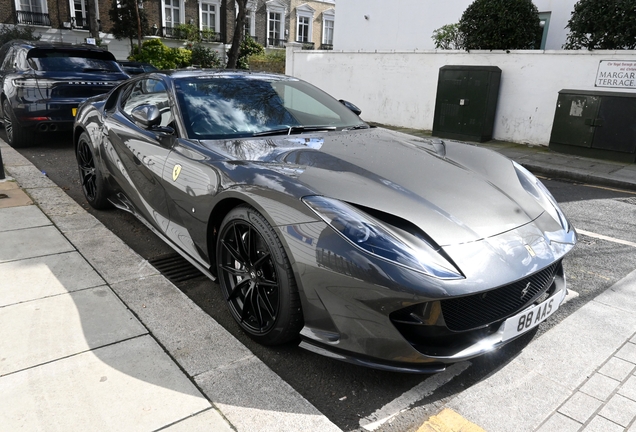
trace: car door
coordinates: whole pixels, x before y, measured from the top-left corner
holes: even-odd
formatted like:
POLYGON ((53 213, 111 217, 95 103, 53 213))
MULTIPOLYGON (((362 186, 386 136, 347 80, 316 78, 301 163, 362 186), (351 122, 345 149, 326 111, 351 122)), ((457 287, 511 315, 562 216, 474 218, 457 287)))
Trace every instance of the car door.
POLYGON ((104 158, 109 171, 117 173, 118 183, 128 201, 124 204, 133 206, 132 210, 161 232, 165 233, 168 229, 169 217, 165 190, 161 180, 165 163, 177 136, 145 129, 133 120, 132 113, 134 108, 147 104, 157 105, 161 113, 161 126, 174 126, 173 109, 163 80, 155 78, 144 78, 133 81, 122 93, 118 108, 104 118, 103 134, 108 138, 105 142, 106 147, 105 152, 112 156, 104 158))

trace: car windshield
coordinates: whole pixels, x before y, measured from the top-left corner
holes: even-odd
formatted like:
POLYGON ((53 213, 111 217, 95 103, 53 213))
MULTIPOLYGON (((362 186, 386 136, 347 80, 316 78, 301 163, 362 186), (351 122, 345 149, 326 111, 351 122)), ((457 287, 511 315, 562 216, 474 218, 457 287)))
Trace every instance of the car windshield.
POLYGON ((47 49, 32 49, 28 55, 28 59, 36 70, 49 71, 96 72, 122 72, 112 57, 112 54, 106 52, 102 53, 97 51, 81 50, 47 49))
POLYGON ((367 126, 360 118, 342 104, 317 88, 305 82, 293 79, 270 77, 239 76, 228 75, 224 76, 180 78, 175 81, 177 96, 189 137, 197 139, 213 139, 256 136, 267 134, 292 133, 313 130, 331 130, 367 126))

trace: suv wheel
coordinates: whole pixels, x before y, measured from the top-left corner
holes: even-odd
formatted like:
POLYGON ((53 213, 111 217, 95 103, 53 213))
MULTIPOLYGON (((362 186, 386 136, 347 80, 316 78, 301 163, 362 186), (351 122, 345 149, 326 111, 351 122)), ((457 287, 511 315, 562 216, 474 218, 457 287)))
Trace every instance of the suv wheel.
POLYGON ((27 147, 33 144, 33 131, 25 128, 20 125, 10 105, 9 101, 5 99, 2 104, 3 112, 3 121, 8 143, 15 148, 27 147))

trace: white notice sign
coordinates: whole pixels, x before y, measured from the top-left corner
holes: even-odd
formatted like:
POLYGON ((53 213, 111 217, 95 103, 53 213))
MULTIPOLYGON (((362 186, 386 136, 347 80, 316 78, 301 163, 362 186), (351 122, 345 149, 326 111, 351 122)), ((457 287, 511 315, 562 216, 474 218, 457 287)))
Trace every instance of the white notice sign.
POLYGON ((636 89, 636 61, 606 60, 601 60, 599 66, 596 79, 595 86, 600 87, 629 88, 636 89))

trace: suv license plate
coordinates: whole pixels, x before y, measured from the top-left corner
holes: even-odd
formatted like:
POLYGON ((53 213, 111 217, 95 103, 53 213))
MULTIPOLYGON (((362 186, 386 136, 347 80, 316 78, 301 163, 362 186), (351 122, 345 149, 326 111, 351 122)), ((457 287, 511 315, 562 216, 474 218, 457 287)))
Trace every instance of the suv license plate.
POLYGON ((514 316, 507 319, 505 323, 504 331, 502 341, 506 341, 526 332, 537 326, 544 321, 558 309, 564 299, 566 290, 562 290, 538 305, 525 310, 514 316))

